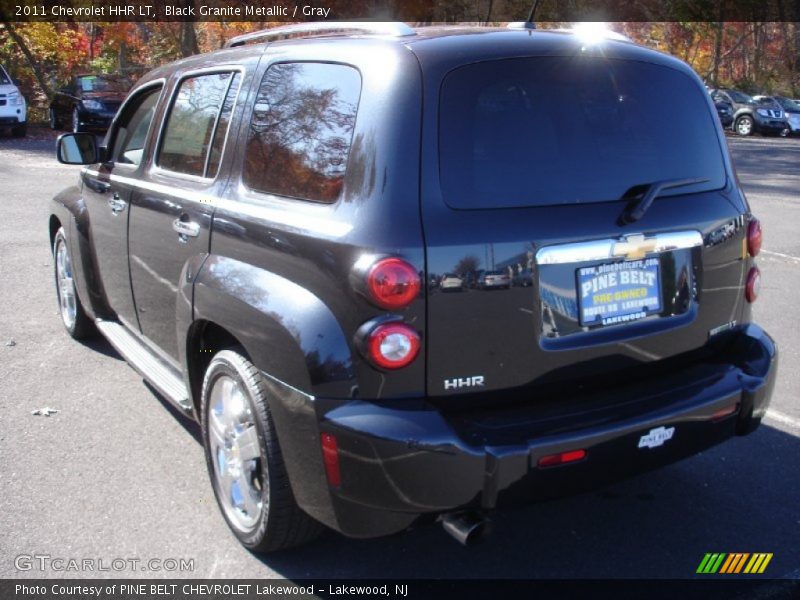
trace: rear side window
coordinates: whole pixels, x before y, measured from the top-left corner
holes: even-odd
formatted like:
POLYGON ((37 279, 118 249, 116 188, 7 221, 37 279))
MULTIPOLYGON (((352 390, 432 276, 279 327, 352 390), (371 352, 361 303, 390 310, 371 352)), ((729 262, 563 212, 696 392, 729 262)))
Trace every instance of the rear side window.
POLYGON ((228 125, 240 78, 238 74, 227 72, 189 77, 182 81, 170 111, 164 132, 157 163, 160 167, 174 172, 203 177, 214 177, 218 168, 222 145, 227 134, 228 125))
POLYGON ((322 202, 332 202, 338 199, 342 189, 355 123, 361 86, 360 74, 356 69, 344 65, 321 63, 288 63, 272 65, 266 72, 259 88, 247 142, 243 178, 244 183, 253 190, 277 195, 322 202))
POLYGON ((665 192, 664 195, 720 189, 725 183, 725 170, 713 115, 708 108, 705 92, 688 76, 676 70, 647 63, 594 57, 542 57, 483 62, 456 69, 445 78, 440 97, 440 180, 445 201, 450 207, 469 209, 536 206, 620 200, 632 187, 667 179, 704 178, 709 182, 665 192))

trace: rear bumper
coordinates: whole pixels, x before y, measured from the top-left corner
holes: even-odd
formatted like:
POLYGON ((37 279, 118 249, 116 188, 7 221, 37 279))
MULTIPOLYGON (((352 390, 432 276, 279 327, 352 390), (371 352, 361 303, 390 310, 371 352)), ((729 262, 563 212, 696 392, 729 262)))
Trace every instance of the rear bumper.
POLYGON ((25 115, 20 114, 20 115, 7 116, 7 115, 0 114, 0 126, 16 126, 25 123, 25 115))
MULTIPOLYGON (((399 401, 393 408, 356 400, 323 410, 324 401, 314 400, 317 424, 283 421, 277 429, 285 456, 299 451, 304 457, 305 470, 288 462, 292 486, 301 505, 308 513, 345 534, 364 538, 401 531, 422 514, 445 512, 468 506, 489 509, 508 504, 565 495, 662 466, 704 450, 731 437, 753 432, 766 412, 776 377, 778 351, 772 339, 756 325, 748 325, 727 339, 725 349, 708 362, 655 380, 651 379, 571 403, 568 410, 559 409, 559 399, 545 399, 539 404, 447 415, 427 405, 405 408, 399 401), (309 459, 322 456, 318 448, 288 448, 297 444, 297 431, 307 431, 306 440, 319 446, 319 433, 333 434, 338 441, 341 484, 337 489, 327 486, 321 469, 309 469, 309 459), (542 456, 579 449, 587 452, 583 461, 541 469, 537 463, 542 456), (652 448, 642 444, 642 437, 661 427, 674 429, 671 439, 652 448)), ((294 421, 304 414, 310 419, 312 411, 293 407, 294 421)), ((287 416, 285 410, 273 414, 287 416)))

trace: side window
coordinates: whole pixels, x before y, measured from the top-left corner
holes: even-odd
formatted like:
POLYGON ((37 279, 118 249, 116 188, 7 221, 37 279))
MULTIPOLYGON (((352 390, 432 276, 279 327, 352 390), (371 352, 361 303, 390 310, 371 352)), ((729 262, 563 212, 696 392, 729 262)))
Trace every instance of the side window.
POLYGON ((348 66, 322 63, 289 63, 274 65, 267 70, 259 87, 246 148, 243 181, 250 189, 272 194, 322 202, 332 202, 338 199, 342 189, 355 123, 361 87, 361 79, 358 70, 348 66))
POLYGON ((144 91, 130 103, 126 107, 125 111, 119 120, 117 128, 113 133, 112 160, 118 163, 140 165, 143 155, 143 150, 150 124, 153 118, 161 90, 161 86, 144 91))
POLYGON ((157 163, 161 168, 180 173, 212 178, 216 173, 240 77, 229 72, 190 77, 182 81, 168 117, 162 140, 157 163), (211 153, 212 146, 217 149, 211 153))
POLYGON ((212 177, 217 173, 225 143, 230 122, 237 94, 241 80, 241 73, 237 72, 234 76, 222 106, 212 142, 208 161, 207 176, 212 177))

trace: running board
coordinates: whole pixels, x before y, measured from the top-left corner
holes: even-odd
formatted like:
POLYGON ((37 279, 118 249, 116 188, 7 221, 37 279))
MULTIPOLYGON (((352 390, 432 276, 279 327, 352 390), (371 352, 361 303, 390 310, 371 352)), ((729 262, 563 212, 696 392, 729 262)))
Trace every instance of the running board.
POLYGON ((178 409, 187 416, 193 418, 193 408, 188 396, 184 382, 180 374, 172 367, 156 356, 133 334, 122 325, 117 322, 97 319, 95 323, 97 328, 115 349, 119 352, 132 368, 136 371, 178 409))

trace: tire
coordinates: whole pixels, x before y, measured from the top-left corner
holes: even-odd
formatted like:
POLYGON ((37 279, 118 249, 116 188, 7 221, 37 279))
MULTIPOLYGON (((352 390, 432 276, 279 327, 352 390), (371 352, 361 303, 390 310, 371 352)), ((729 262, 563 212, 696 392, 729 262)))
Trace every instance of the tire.
POLYGON ((23 123, 12 128, 12 136, 16 138, 21 138, 26 137, 27 133, 27 123, 23 123))
POLYGON ((80 116, 77 107, 75 107, 72 112, 71 121, 71 127, 73 133, 78 133, 83 132, 83 128, 80 123, 80 116))
POLYGON ((748 115, 743 115, 736 120, 734 124, 734 129, 737 134, 741 136, 748 136, 753 134, 754 128, 754 122, 752 117, 748 115))
POLYGON ((247 549, 259 553, 274 552, 309 542, 322 533, 324 527, 301 510, 294 499, 268 406, 266 386, 260 373, 238 347, 219 351, 211 360, 204 377, 201 394, 201 424, 207 466, 217 503, 232 532, 247 549))
POLYGON ((78 340, 92 337, 96 331, 94 324, 86 313, 78 296, 74 283, 71 259, 65 233, 63 227, 57 231, 53 245, 54 273, 59 311, 63 325, 72 338, 78 340))
POLYGON ((49 108, 49 125, 52 130, 60 130, 60 124, 57 117, 56 112, 54 108, 49 108))

